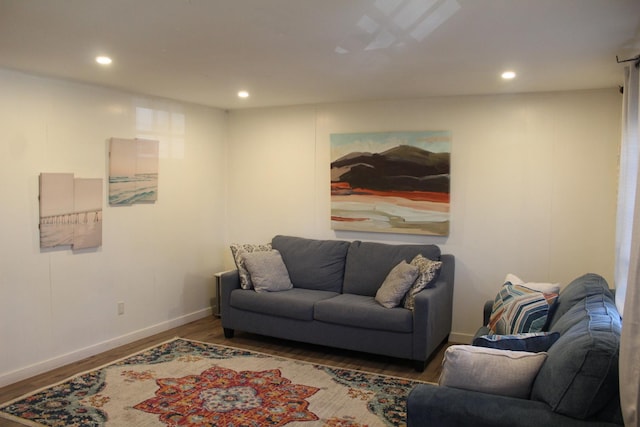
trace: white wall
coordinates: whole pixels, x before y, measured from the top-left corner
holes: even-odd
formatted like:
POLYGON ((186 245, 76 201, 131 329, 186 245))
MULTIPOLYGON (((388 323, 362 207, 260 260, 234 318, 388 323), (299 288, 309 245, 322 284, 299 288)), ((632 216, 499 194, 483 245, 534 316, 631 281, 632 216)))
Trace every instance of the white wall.
POLYGON ((213 296, 213 273, 234 266, 227 246, 233 242, 266 242, 275 234, 402 243, 434 242, 457 257, 452 341, 467 341, 481 322, 482 301, 493 297, 506 273, 513 272, 528 280, 566 282, 587 271, 603 274, 612 285, 617 159, 620 124, 620 95, 614 90, 499 96, 463 97, 239 110, 227 114, 220 110, 0 70, 0 386, 211 313, 210 300, 213 296), (452 130, 451 234, 445 237, 336 232, 330 230, 329 134, 343 132, 435 129, 452 130), (69 172, 80 178, 104 178, 103 246, 95 250, 40 249, 38 231, 38 174, 45 172, 69 172), (159 197, 157 203, 127 207, 107 206, 107 142, 110 137, 154 137, 161 142, 159 197), (117 316, 117 301, 125 301, 125 315, 117 316))
MULTIPOLYGON (((398 243, 430 242, 440 245, 443 251, 457 256, 452 341, 467 342, 482 322, 481 313, 483 301, 494 297, 506 274, 512 272, 529 281, 552 281, 565 285, 574 278, 586 272, 600 273, 613 285, 614 241, 618 153, 621 99, 616 89, 607 90, 515 95, 440 98, 232 111, 229 118, 229 181, 227 243, 259 243, 269 241, 274 234, 286 234, 317 238, 355 239, 398 243), (330 133, 394 130, 452 130, 451 232, 448 237, 438 237, 349 232, 335 232, 330 229, 329 138, 330 133)), ((225 267, 234 267, 231 257, 225 252, 225 267)))
POLYGON ((0 386, 159 331, 210 314, 213 294, 213 273, 222 269, 223 264, 226 113, 220 110, 130 94, 108 89, 0 70, 0 249, 0 386), (73 172, 77 178, 103 178, 103 246, 94 250, 73 251, 67 248, 43 250, 39 248, 38 215, 38 175, 44 172, 73 172), (109 208, 107 200, 107 140, 112 137, 151 137, 160 140, 159 191, 157 203, 109 208), (117 301, 125 302, 125 315, 117 315, 117 301))

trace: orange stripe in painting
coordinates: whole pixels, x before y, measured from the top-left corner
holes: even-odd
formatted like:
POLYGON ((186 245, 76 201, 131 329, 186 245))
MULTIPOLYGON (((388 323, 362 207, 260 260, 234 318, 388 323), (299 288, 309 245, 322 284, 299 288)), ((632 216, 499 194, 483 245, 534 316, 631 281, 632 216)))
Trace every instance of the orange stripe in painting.
POLYGON ((358 188, 352 190, 354 194, 360 194, 382 196, 390 196, 401 197, 415 201, 425 201, 445 203, 449 203, 450 199, 449 193, 430 192, 420 191, 380 191, 358 188))
POLYGON ((368 219, 366 218, 348 218, 335 216, 331 216, 331 220, 333 221, 346 222, 350 222, 365 221, 368 219))

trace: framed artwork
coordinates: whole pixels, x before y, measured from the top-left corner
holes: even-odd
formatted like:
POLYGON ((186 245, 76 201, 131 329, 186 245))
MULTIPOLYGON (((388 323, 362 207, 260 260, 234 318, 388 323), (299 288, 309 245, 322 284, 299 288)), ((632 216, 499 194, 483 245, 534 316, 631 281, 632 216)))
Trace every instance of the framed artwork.
POLYGON ((109 205, 127 205, 144 202, 153 202, 157 201, 158 187, 159 142, 154 140, 136 139, 127 139, 111 138, 109 149, 109 205))
POLYGON ((331 152, 331 222, 333 230, 341 230, 432 235, 445 236, 449 234, 450 172, 451 131, 417 131, 412 132, 358 133, 330 134, 331 152))
POLYGON ((40 214, 39 223, 41 248, 51 248, 59 246, 70 246, 74 249, 80 249, 98 247, 102 245, 102 178, 93 179, 75 178, 72 173, 41 173, 39 179, 40 195, 39 199, 40 214))

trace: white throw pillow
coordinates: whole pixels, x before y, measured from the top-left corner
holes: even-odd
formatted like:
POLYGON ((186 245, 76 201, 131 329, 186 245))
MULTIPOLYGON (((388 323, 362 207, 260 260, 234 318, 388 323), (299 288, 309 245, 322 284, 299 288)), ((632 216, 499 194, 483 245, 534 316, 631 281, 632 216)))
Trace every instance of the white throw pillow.
POLYGON ((287 290, 293 287, 288 272, 280 254, 276 249, 269 251, 261 251, 242 254, 243 261, 250 275, 253 286, 256 292, 270 292, 287 290))
POLYGON ((532 386, 537 374, 547 357, 547 352, 535 353, 478 347, 467 345, 453 345, 446 350, 443 362, 443 368, 439 383, 443 386, 519 398, 529 398, 532 386))
POLYGON ((533 290, 545 293, 559 293, 560 289, 560 285, 557 283, 535 282, 525 282, 520 278, 514 274, 508 273, 505 278, 504 283, 509 282, 515 285, 521 285, 533 290))
POLYGON ((409 264, 403 260, 392 269, 388 274, 383 283, 376 293, 375 300, 386 308, 391 308, 399 306, 406 293, 415 281, 419 274, 419 267, 409 264))

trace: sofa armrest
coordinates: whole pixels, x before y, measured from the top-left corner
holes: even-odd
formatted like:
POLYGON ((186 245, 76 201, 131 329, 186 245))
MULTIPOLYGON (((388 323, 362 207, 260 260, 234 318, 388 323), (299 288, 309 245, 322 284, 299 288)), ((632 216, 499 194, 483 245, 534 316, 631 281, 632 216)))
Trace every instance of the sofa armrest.
POLYGON ((455 265, 455 259, 453 255, 445 254, 440 257, 443 262, 439 276, 434 286, 423 290, 416 295, 413 316, 413 360, 426 362, 428 358, 434 351, 450 334, 452 323, 453 294, 455 265))
POLYGON ((478 392, 438 386, 434 384, 420 384, 413 388, 407 399, 407 427, 425 426, 452 427, 462 426, 469 427, 528 427, 551 426, 576 427, 612 427, 616 424, 593 421, 580 420, 554 413, 548 405, 542 402, 501 396, 478 392))
POLYGON ((483 326, 485 326, 489 324, 489 322, 491 314, 493 308, 494 300, 487 300, 484 305, 483 310, 483 326))
POLYGON ((230 302, 231 292, 236 289, 240 289, 240 282, 238 270, 231 270, 219 274, 220 280, 219 284, 220 288, 220 302, 219 300, 221 319, 223 328, 225 327, 229 327, 230 323, 230 302))

